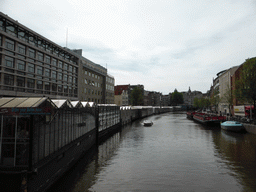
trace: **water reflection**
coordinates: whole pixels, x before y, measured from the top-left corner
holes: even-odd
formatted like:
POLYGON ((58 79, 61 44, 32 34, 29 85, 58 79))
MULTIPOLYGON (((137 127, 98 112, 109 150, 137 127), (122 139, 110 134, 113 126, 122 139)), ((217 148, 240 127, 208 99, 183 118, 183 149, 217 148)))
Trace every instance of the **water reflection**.
POLYGON ((171 113, 149 117, 148 120, 154 121, 153 127, 145 127, 141 124, 141 120, 123 128, 121 132, 117 133, 103 143, 88 156, 80 160, 78 164, 56 184, 52 191, 70 191, 74 192, 83 191, 188 191, 256 191, 256 136, 251 134, 245 134, 231 133, 223 131, 218 127, 209 127, 198 124, 193 121, 186 119, 185 113, 171 113))

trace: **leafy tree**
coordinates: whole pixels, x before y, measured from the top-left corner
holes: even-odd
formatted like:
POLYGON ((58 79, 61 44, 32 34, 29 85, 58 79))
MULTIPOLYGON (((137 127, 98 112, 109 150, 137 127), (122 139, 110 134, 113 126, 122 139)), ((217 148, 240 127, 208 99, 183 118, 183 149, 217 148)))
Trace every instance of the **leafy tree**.
POLYGON ((238 99, 243 102, 253 103, 254 107, 254 115, 256 111, 256 68, 256 58, 249 58, 251 59, 246 59, 246 61, 244 62, 241 70, 240 79, 236 80, 236 87, 235 94, 238 99))
POLYGON ((201 109, 205 108, 209 108, 210 104, 210 100, 207 98, 205 98, 201 97, 203 98, 198 99, 200 98, 194 98, 194 107, 201 108, 201 109))
POLYGON ((135 87, 131 92, 131 104, 134 106, 139 105, 143 105, 143 93, 142 89, 138 88, 140 87, 135 87))
POLYGON ((231 87, 228 85, 227 86, 225 93, 223 95, 220 100, 224 103, 228 104, 229 108, 229 112, 231 113, 231 107, 233 103, 233 96, 231 87))
POLYGON ((171 95, 171 99, 172 105, 174 105, 183 104, 184 102, 182 93, 179 93, 176 88, 173 93, 171 95))
POLYGON ((200 103, 198 98, 196 97, 195 97, 193 102, 193 106, 197 108, 201 107, 200 106, 200 103))
POLYGON ((219 91, 216 89, 215 89, 212 96, 211 95, 210 101, 211 105, 215 107, 215 110, 217 110, 219 102, 220 102, 219 91))

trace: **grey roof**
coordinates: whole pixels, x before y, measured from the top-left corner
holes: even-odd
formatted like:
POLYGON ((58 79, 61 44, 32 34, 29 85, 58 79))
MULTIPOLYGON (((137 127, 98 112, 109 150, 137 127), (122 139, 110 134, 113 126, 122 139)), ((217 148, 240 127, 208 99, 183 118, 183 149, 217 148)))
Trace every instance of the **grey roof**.
POLYGON ((1 108, 5 108, 24 107, 37 107, 46 100, 47 100, 47 97, 30 97, 32 98, 26 97, 22 97, 20 98, 0 98, 0 106, 1 108))

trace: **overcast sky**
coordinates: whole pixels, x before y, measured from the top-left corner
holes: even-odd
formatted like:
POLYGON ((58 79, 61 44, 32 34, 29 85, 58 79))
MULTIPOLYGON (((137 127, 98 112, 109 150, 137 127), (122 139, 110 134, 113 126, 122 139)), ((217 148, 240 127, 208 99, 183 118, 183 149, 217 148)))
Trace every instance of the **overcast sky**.
POLYGON ((132 84, 144 84, 145 90, 161 92, 167 94, 176 88, 179 92, 187 91, 190 86, 192 90, 205 92, 210 89, 213 80, 218 72, 243 63, 247 58, 256 57, 256 3, 252 0, 222 0, 218 1, 208 0, 104 0, 0 0, 0 11, 61 46, 73 49, 83 49, 83 56, 95 63, 107 68, 110 75, 115 76, 115 85, 132 84))

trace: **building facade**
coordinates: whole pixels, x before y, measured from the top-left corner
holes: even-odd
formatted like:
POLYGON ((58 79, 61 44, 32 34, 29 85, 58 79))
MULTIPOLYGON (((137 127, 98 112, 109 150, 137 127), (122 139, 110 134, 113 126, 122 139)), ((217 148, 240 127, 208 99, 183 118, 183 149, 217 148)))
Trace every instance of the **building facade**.
POLYGON ((1 12, 0 13, 0 96, 7 96, 11 97, 20 96, 43 96, 51 98, 78 100, 83 100, 98 103, 114 103, 114 77, 107 74, 107 69, 87 59, 82 56, 82 50, 72 50, 60 46, 19 23, 1 12))
POLYGON ((118 85, 114 87, 115 100, 115 104, 119 106, 125 106, 129 105, 129 101, 128 103, 130 85, 118 85))
POLYGON ((202 98, 203 95, 202 92, 198 91, 191 91, 190 86, 189 89, 187 92, 181 92, 183 96, 184 104, 188 106, 193 106, 194 102, 194 99, 197 98, 199 99, 202 98))
POLYGON ((115 81, 114 77, 109 74, 107 74, 106 81, 105 85, 106 85, 105 87, 106 99, 105 103, 108 104, 112 104, 116 103, 114 101, 114 91, 115 81))

